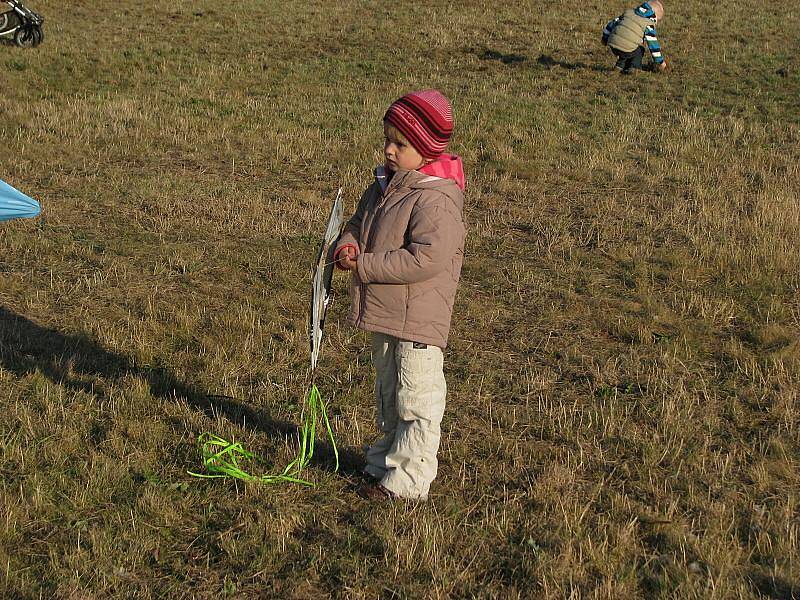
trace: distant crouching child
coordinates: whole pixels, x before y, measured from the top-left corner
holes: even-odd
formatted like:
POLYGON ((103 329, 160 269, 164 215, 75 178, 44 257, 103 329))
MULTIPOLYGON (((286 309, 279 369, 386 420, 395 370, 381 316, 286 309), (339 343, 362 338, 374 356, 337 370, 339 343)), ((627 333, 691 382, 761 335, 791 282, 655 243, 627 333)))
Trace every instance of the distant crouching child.
POLYGON ((641 71, 645 44, 652 57, 654 65, 660 70, 666 70, 667 63, 662 53, 655 27, 664 17, 664 9, 661 0, 651 0, 634 9, 628 9, 623 14, 607 24, 602 35, 602 43, 610 48, 617 58, 615 69, 626 74, 635 74, 641 71))

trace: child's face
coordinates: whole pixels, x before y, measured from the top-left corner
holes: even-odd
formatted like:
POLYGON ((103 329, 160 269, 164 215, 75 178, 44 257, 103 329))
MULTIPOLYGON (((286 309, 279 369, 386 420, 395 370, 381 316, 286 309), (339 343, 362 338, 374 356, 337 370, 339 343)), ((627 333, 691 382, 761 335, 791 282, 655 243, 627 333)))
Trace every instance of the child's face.
POLYGON ((387 122, 384 122, 384 132, 385 138, 384 147, 385 167, 393 173, 399 169, 406 170, 415 170, 420 168, 428 162, 419 153, 401 133, 393 126, 387 122))
POLYGON ((664 15, 664 10, 662 2, 651 2, 651 7, 655 14, 656 22, 660 24, 663 19, 664 15))

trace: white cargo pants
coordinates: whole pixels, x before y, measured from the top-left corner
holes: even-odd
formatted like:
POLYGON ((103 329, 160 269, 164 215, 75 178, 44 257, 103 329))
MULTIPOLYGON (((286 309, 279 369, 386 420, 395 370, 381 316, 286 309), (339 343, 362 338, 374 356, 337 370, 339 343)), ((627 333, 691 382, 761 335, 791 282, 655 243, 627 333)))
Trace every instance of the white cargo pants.
POLYGON ((443 353, 441 348, 430 345, 424 348, 415 347, 415 343, 380 333, 372 333, 372 360, 376 370, 375 396, 377 407, 377 423, 384 436, 368 448, 366 472, 380 480, 382 485, 395 494, 405 498, 426 499, 430 485, 436 476, 438 465, 437 456, 440 440, 440 425, 445 408, 446 384, 443 372, 443 353))

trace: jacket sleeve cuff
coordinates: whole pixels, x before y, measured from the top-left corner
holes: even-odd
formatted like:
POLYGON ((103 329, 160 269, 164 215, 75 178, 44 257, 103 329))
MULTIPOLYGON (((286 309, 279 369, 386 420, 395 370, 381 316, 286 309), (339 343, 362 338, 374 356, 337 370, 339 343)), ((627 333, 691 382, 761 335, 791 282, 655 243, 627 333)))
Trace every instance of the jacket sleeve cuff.
POLYGON ((365 258, 369 255, 365 254, 361 254, 356 262, 359 279, 362 283, 369 283, 370 280, 367 274, 367 270, 365 264, 365 258))

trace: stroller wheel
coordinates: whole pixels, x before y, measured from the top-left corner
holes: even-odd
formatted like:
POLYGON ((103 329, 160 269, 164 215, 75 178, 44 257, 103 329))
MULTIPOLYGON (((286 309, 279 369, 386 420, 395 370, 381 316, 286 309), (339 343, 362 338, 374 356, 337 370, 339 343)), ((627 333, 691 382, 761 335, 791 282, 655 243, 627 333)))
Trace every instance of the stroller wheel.
POLYGON ((36 45, 36 38, 33 27, 20 27, 16 32, 14 36, 14 41, 17 46, 21 48, 29 48, 36 45))
POLYGON ((34 25, 32 28, 32 32, 34 37, 34 42, 33 46, 37 46, 43 42, 44 38, 44 33, 42 28, 38 25, 34 25))
POLYGON ((21 24, 20 19, 14 11, 8 11, 6 12, 0 13, 0 34, 8 34, 21 24))

